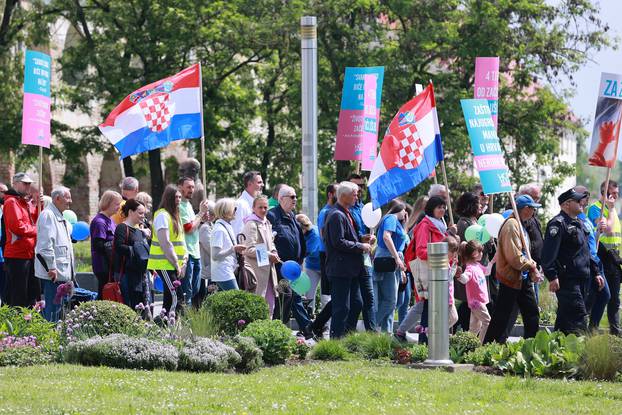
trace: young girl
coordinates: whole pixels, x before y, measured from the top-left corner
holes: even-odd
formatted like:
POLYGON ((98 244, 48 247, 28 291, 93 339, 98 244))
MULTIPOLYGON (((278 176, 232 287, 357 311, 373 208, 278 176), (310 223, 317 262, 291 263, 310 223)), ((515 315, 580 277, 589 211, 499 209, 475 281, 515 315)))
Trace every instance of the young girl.
POLYGON ((461 243, 460 255, 465 266, 464 273, 457 279, 466 286, 466 290, 468 306, 471 312, 469 331, 479 336, 481 342, 483 342, 491 318, 485 305, 489 302, 489 297, 485 275, 483 266, 478 262, 481 260, 483 252, 483 246, 475 240, 461 243))

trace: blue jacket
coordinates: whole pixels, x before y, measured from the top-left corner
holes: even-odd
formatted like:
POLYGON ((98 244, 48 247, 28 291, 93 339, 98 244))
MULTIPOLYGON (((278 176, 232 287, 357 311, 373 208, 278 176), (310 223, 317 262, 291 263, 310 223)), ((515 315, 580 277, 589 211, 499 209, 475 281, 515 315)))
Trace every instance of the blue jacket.
POLYGON ((326 275, 330 278, 358 278, 368 273, 364 264, 364 259, 362 245, 356 230, 346 215, 346 211, 342 206, 337 203, 335 209, 332 209, 327 216, 324 231, 324 236, 326 251, 326 275))
POLYGON ((305 234, 305 238, 307 253, 308 254, 305 260, 305 264, 306 268, 318 271, 320 271, 320 248, 321 242, 318 227, 314 226, 305 234))
POLYGON ((279 205, 268 211, 267 218, 272 225, 273 232, 276 232, 274 240, 278 254, 282 261, 293 260, 301 264, 306 255, 306 244, 302 229, 295 220, 295 215, 292 211, 287 215, 279 205))

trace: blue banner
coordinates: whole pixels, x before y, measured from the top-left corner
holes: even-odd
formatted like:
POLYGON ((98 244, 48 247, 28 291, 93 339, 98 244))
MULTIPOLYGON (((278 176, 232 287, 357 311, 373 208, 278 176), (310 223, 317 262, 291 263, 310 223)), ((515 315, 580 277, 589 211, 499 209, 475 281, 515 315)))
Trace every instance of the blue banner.
POLYGON ((41 52, 27 50, 25 58, 25 73, 24 92, 34 94, 50 97, 51 60, 50 56, 41 52))
POLYGON ((491 108, 487 100, 481 99, 462 99, 461 104, 473 152, 475 166, 479 174, 484 193, 489 194, 508 192, 512 192, 509 170, 505 162, 503 153, 492 117, 491 108))
POLYGON ((384 74, 384 67, 347 67, 345 71, 345 75, 343 88, 341 108, 343 110, 364 110, 364 75, 369 74, 373 74, 377 75, 376 99, 379 108, 380 107, 384 74))

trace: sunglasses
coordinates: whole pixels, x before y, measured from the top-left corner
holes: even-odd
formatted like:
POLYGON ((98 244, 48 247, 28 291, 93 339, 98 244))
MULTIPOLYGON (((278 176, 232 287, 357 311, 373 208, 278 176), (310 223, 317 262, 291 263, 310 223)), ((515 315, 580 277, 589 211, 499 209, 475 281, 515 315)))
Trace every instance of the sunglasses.
POLYGON ((289 195, 284 197, 292 198, 290 199, 294 200, 297 200, 297 196, 295 195, 289 195))

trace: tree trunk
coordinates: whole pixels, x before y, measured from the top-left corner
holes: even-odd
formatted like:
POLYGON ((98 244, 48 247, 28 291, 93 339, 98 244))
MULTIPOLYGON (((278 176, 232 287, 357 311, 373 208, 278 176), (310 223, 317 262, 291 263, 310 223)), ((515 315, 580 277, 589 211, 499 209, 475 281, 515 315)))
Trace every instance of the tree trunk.
POLYGON ((122 159, 123 163, 124 177, 135 177, 134 173, 133 164, 133 160, 129 156, 122 159))
POLYGON ((151 180, 151 194, 153 201, 154 211, 159 206, 163 191, 164 191, 164 182, 162 169, 161 164, 161 154, 160 149, 149 150, 149 164, 151 180))
POLYGON ((336 162, 336 181, 339 182, 347 180, 349 175, 352 173, 351 162, 347 160, 339 160, 337 161, 336 162))

